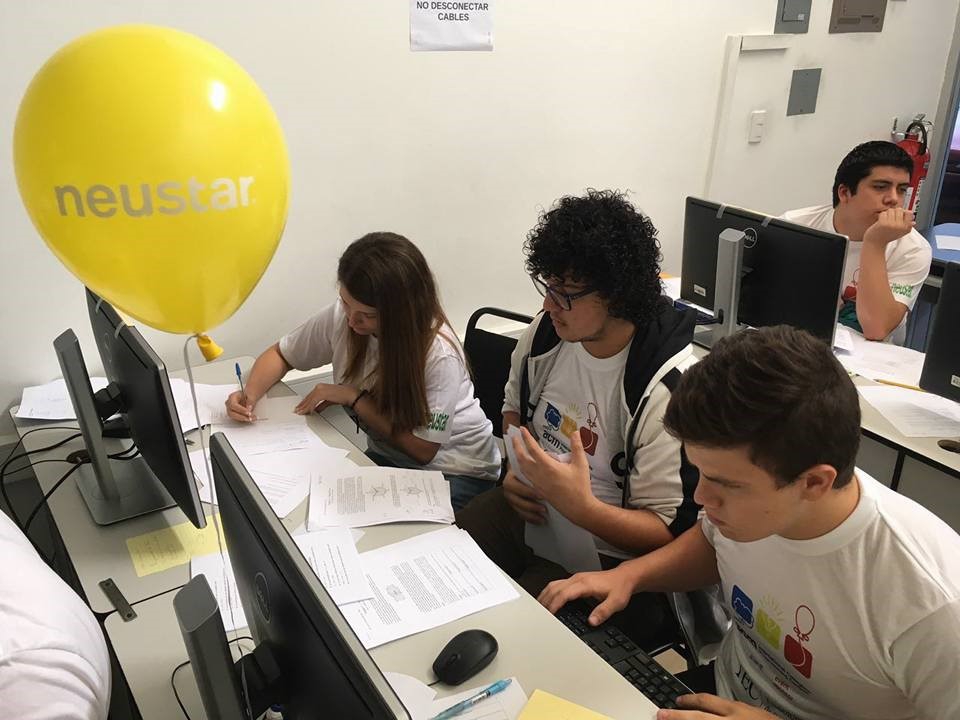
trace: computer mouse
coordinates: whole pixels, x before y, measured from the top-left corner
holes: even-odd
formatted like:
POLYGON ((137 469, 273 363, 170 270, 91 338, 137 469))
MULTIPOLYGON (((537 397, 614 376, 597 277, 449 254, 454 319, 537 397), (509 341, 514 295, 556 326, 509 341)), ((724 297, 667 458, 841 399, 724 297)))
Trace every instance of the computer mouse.
POLYGON ((491 633, 478 629, 471 629, 460 633, 452 638, 439 653, 432 666, 436 677, 442 682, 449 685, 457 685, 472 677, 488 665, 498 653, 498 643, 491 633))

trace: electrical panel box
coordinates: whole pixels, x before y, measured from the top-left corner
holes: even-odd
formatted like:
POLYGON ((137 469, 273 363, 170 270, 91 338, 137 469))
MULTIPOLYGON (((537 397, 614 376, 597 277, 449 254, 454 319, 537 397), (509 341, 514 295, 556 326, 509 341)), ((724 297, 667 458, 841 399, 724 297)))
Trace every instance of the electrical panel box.
POLYGON ((822 68, 814 68, 812 69, 798 69, 793 71, 786 116, 815 113, 822 68))
POLYGON ((778 0, 777 11, 774 33, 808 33, 809 22, 812 0, 778 0))
POLYGON ((872 32, 878 32, 882 31, 886 8, 887 0, 834 0, 829 26, 829 33, 872 32))

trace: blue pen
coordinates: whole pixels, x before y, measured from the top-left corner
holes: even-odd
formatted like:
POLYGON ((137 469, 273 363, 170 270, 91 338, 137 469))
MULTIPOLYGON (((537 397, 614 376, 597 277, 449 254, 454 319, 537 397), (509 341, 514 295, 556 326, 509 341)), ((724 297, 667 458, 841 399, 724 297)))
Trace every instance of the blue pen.
POLYGON ((510 685, 513 679, 509 679, 500 680, 474 695, 464 700, 459 702, 430 719, 431 720, 445 720, 456 716, 471 708, 485 699, 493 695, 502 691, 510 685))
POLYGON ((244 394, 244 389, 241 371, 238 361, 235 365, 235 370, 238 381, 240 386, 241 394, 244 394))

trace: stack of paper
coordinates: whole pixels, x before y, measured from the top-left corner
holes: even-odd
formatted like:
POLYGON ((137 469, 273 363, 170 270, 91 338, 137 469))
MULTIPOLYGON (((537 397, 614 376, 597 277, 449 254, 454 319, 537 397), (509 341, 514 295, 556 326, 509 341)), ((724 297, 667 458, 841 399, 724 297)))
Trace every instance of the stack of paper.
POLYGON ((346 526, 355 527, 406 521, 452 523, 454 518, 450 497, 449 484, 440 471, 425 471, 373 466, 351 469, 344 472, 321 472, 311 484, 308 527, 312 529, 331 526, 346 526))
MULTIPOLYGON (((58 379, 44 385, 23 388, 20 404, 15 414, 16 418, 40 420, 73 420, 77 418, 64 379, 58 379)), ((102 377, 92 377, 90 380, 94 393, 107 386, 107 379, 102 377)))
MULTIPOLYGON (((397 694, 413 720, 429 720, 459 702, 478 694, 489 686, 481 686, 437 699, 435 690, 417 679, 405 674, 386 671, 383 675, 397 694)), ((528 699, 516 677, 512 677, 509 685, 501 692, 490 696, 471 708, 457 715, 458 720, 516 720, 528 699)))
POLYGON ((848 371, 873 380, 883 380, 913 386, 918 385, 924 361, 924 355, 911 349, 887 343, 867 340, 860 334, 847 330, 843 342, 852 348, 836 352, 838 359, 848 371))
POLYGON ((897 387, 881 386, 858 386, 858 392, 875 408, 903 435, 909 437, 960 437, 960 404, 941 397, 920 391, 897 387))
POLYGON ((447 527, 364 553, 360 557, 373 598, 344 606, 340 609, 366 648, 370 648, 444 624, 518 597, 517 592, 498 568, 482 551, 467 533, 455 527, 447 527))

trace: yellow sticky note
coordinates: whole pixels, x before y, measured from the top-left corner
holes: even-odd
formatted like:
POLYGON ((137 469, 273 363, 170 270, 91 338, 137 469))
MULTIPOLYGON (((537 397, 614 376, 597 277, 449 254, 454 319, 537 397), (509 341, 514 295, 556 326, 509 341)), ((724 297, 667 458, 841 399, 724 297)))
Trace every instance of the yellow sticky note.
POLYGON ((137 576, 141 577, 166 570, 187 563, 194 556, 210 554, 220 552, 216 532, 219 521, 219 514, 216 522, 208 515, 206 528, 199 530, 188 522, 126 539, 126 542, 137 576))
POLYGON ((532 695, 519 715, 517 720, 612 720, 607 716, 597 713, 546 692, 538 689, 532 695))

